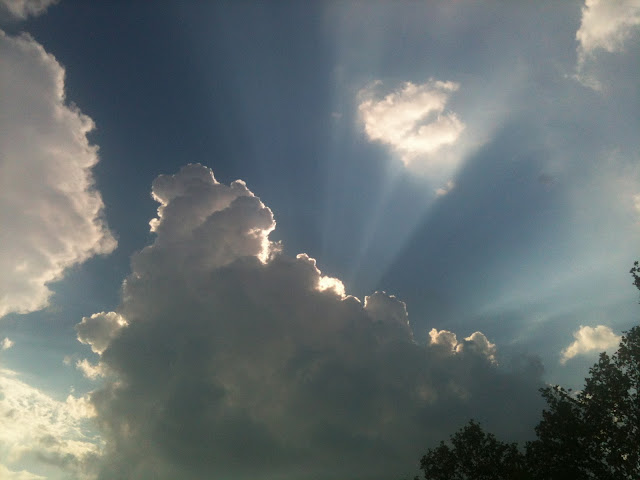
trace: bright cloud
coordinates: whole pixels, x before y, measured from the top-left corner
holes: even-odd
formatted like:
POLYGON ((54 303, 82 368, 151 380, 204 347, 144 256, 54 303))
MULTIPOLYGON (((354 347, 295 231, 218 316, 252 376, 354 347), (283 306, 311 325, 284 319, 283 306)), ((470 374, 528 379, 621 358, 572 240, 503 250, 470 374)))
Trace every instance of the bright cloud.
POLYGON ((455 166, 449 157, 435 154, 456 142, 465 128, 464 124, 454 112, 445 110, 451 95, 459 89, 459 83, 430 80, 426 83, 418 85, 408 82, 398 89, 381 98, 375 95, 375 89, 380 86, 380 82, 359 92, 361 102, 358 108, 366 133, 370 140, 386 144, 399 154, 404 163, 408 165, 418 159, 428 164, 431 170, 449 170, 455 166))
POLYGON ((584 85, 598 91, 603 89, 603 82, 599 79, 601 75, 594 61, 599 51, 611 53, 623 51, 627 42, 637 31, 640 26, 640 0, 586 0, 582 13, 581 25, 576 34, 578 45, 577 51, 578 55, 577 70, 575 78, 584 85))
POLYGON ((107 254, 115 248, 116 243, 103 219, 103 204, 100 194, 95 189, 91 169, 98 161, 97 148, 89 144, 86 134, 94 128, 91 119, 65 103, 64 88, 64 70, 56 60, 28 35, 10 37, 0 30, 0 56, 3 66, 0 70, 0 89, 3 93, 0 99, 0 216, 0 268, 4 273, 0 278, 0 317, 12 312, 25 313, 44 308, 51 294, 48 285, 62 276, 65 269, 98 254, 107 254))
MULTIPOLYGON (((0 465, 7 469, 13 464, 25 461, 42 465, 58 467, 75 478, 82 478, 91 466, 89 462, 95 459, 99 451, 98 441, 87 432, 85 421, 94 414, 93 407, 84 396, 79 398, 70 395, 65 402, 58 401, 20 380, 15 372, 0 369, 0 465)), ((25 472, 14 472, 7 478, 40 478, 25 472)))
POLYGON ((36 16, 44 13, 49 6, 56 3, 59 0, 0 0, 0 4, 13 16, 19 19, 23 20, 30 16, 36 16))
POLYGON ((475 332, 464 340, 459 342, 455 333, 445 330, 438 330, 434 328, 429 332, 430 342, 433 345, 441 346, 454 353, 461 353, 470 350, 483 356, 488 360, 492 362, 496 362, 496 354, 497 352, 496 345, 490 342, 482 332, 475 332))
MULTIPOLYGON (((109 370, 104 386, 90 395, 107 444, 98 479, 248 478, 310 478, 389 478, 413 463, 427 444, 449 433, 452 424, 465 422, 470 416, 484 419, 494 430, 516 436, 536 421, 539 405, 535 393, 540 381, 540 368, 499 370, 494 363, 495 347, 478 331, 450 350, 414 343, 405 303, 380 291, 361 300, 345 294, 341 280, 322 275, 313 259, 304 254, 289 258, 267 237, 276 225, 271 212, 240 180, 228 186, 218 183, 209 168, 191 164, 174 175, 162 175, 153 184, 152 194, 160 203, 158 216, 151 224, 156 236, 154 242, 132 257, 132 273, 124 282, 119 312, 86 317, 78 327, 78 337, 101 355, 99 365, 109 370)), ((82 370, 92 371, 93 365, 80 361, 82 370)))
POLYGON ((14 346, 14 342, 7 337, 5 337, 0 344, 0 350, 7 350, 14 346))
POLYGON ((573 334, 575 341, 562 351, 561 363, 565 363, 570 359, 578 355, 584 354, 596 351, 603 351, 607 349, 616 348, 621 340, 620 336, 615 335, 610 327, 603 325, 599 325, 595 327, 582 326, 573 334))
POLYGON ((115 337, 120 329, 127 325, 127 321, 120 315, 114 312, 100 312, 87 317, 83 317, 82 321, 75 327, 78 340, 82 343, 90 345, 93 352, 101 354, 113 337, 115 337))
POLYGON ((579 53, 582 57, 599 49, 609 52, 614 52, 622 50, 626 39, 630 37, 635 29, 640 25, 640 0, 586 0, 582 13, 581 25, 576 35, 579 45, 579 53))

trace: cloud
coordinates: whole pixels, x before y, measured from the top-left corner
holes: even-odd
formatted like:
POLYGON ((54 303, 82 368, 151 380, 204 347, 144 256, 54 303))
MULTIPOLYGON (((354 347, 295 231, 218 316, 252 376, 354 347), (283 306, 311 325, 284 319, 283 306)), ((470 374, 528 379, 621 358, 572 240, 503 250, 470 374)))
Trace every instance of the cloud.
POLYGON ((586 0, 582 13, 581 25, 576 34, 576 38, 579 43, 579 55, 583 57, 598 50, 603 50, 611 53, 620 51, 624 48, 624 43, 632 34, 635 28, 640 27, 640 0, 586 0))
POLYGON ((358 109, 368 138, 373 141, 378 141, 391 147, 407 166, 418 159, 426 163, 432 171, 450 171, 456 167, 455 161, 441 153, 457 141, 466 127, 454 112, 444 110, 451 96, 461 85, 450 81, 437 81, 432 79, 423 84, 417 85, 410 82, 405 83, 398 89, 381 98, 375 92, 382 82, 377 82, 359 92, 360 103, 358 109))
POLYGON ((455 354, 461 354, 470 351, 480 355, 484 357, 491 362, 496 362, 496 354, 497 352, 496 345, 490 342, 482 332, 475 332, 461 342, 458 341, 455 333, 444 330, 437 331, 434 327, 429 333, 430 341, 431 345, 436 345, 444 348, 448 351, 455 354))
POLYGON ((3 65, 0 75, 0 90, 4 93, 0 98, 0 176, 3 185, 0 197, 0 245, 0 267, 3 272, 0 282, 0 317, 12 312, 27 313, 46 307, 51 294, 48 285, 62 277, 65 269, 98 254, 107 254, 115 248, 116 243, 103 218, 103 201, 95 188, 91 170, 98 161, 97 148, 89 144, 86 134, 94 128, 93 121, 74 106, 65 104, 64 87, 64 68, 27 34, 12 38, 0 30, 0 55, 3 65))
POLYGON ((586 354, 591 352, 598 351, 598 352, 617 347, 621 339, 621 337, 614 334, 610 327, 603 325, 599 325, 595 327, 582 326, 573 334, 575 341, 562 351, 561 363, 565 363, 570 359, 578 355, 586 354))
POLYGON ((640 0, 586 0, 585 4, 582 9, 581 25, 576 34, 578 59, 575 78, 585 86, 598 91, 603 90, 603 85, 599 78, 598 70, 594 65, 593 61, 599 52, 615 53, 623 51, 626 43, 636 32, 640 24, 640 0))
POLYGON ((13 347, 14 346, 14 342, 7 337, 5 337, 0 344, 0 350, 7 350, 13 347))
POLYGON ((82 321, 75 326, 78 340, 82 343, 90 345, 93 352, 101 354, 107 346, 112 338, 115 337, 120 329, 127 325, 127 321, 120 315, 114 312, 100 312, 87 317, 83 317, 82 321))
POLYGON ((439 196, 443 196, 450 192, 454 187, 455 189, 455 184, 453 181, 449 180, 444 186, 436 189, 436 195, 439 196))
POLYGON ((460 343, 459 352, 415 343, 405 303, 380 291, 361 300, 346 294, 339 279, 323 276, 313 259, 304 254, 291 258, 267 237, 276 226, 271 210, 239 180, 227 186, 217 182, 209 168, 190 164, 174 175, 163 175, 154 181, 151 194, 160 202, 158 217, 151 222, 155 241, 132 257, 132 272, 123 284, 122 301, 116 313, 84 318, 78 329, 79 338, 101 354, 100 363, 110 371, 102 387, 90 394, 106 446, 99 479, 142 479, 199 478, 284 479, 390 478, 411 468, 427 446, 451 433, 452 426, 461 425, 472 416, 483 420, 491 428, 510 437, 521 437, 538 420, 541 367, 533 360, 521 368, 498 368, 491 358, 496 349, 479 331, 460 343))
POLYGON ((6 9, 10 14, 18 19, 24 20, 30 16, 37 16, 44 13, 49 6, 58 2, 58 0, 0 0, 0 5, 6 9))
POLYGON ((24 470, 20 471, 13 471, 9 470, 5 465, 0 464, 0 478, 7 480, 46 480, 46 477, 41 476, 33 474, 24 470))
MULTIPOLYGON (((15 372, 0 368, 0 465, 11 466, 12 464, 26 461, 32 464, 55 466, 70 474, 75 478, 83 478, 91 467, 91 461, 95 459, 99 451, 99 442, 87 430, 86 419, 94 415, 93 407, 86 397, 75 397, 71 395, 63 402, 54 399, 37 389, 21 381, 15 372)), ((13 472, 9 478, 41 478, 24 472, 13 472)))
POLYGON ((76 368, 81 371, 84 376, 89 379, 95 380, 106 375, 105 369, 102 364, 91 364, 87 359, 83 359, 76 362, 76 368))

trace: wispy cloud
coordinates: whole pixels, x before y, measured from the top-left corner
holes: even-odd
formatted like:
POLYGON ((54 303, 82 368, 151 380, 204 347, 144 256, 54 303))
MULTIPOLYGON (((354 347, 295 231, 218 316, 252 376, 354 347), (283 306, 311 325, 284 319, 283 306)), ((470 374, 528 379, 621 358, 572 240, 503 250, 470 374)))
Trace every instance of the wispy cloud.
POLYGON ((7 350, 13 347, 14 346, 14 342, 7 337, 5 337, 0 344, 0 350, 7 350))
POLYGON ((58 2, 60 0, 0 0, 0 6, 4 7, 11 15, 20 20, 24 20, 30 16, 37 16, 44 13, 48 7, 58 2))
MULTIPOLYGON (((25 460, 42 465, 55 466, 62 469, 77 478, 84 478, 84 474, 91 468, 89 461, 96 458, 99 448, 97 439, 88 434, 84 420, 94 415, 93 407, 86 397, 76 397, 69 395, 66 401, 58 401, 20 380, 15 372, 7 370, 0 370, 0 465, 10 466, 25 460)), ((14 478, 39 478, 24 472, 14 473, 14 478)))

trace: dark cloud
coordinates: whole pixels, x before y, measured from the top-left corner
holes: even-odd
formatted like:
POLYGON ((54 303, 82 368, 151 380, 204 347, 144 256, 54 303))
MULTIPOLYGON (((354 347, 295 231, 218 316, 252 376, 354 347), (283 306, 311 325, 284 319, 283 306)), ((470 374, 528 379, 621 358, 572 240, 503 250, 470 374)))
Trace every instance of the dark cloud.
POLYGON ((488 427, 518 439, 535 423, 539 411, 536 391, 542 371, 538 363, 529 360, 515 370, 495 364, 495 347, 479 331, 459 343, 451 332, 432 332, 432 344, 415 344, 403 301, 378 291, 363 301, 344 294, 341 281, 324 277, 309 256, 288 257, 267 237, 275 225, 271 211, 238 180, 229 186, 218 183, 208 168, 191 164, 172 176, 160 176, 154 183, 153 196, 161 202, 158 219, 151 222, 157 239, 133 257, 131 274, 124 284, 119 313, 129 324, 112 330, 115 316, 103 313, 82 321, 78 329, 85 343, 100 340, 101 362, 112 375, 92 397, 107 446, 100 479, 232 478, 385 478, 411 471, 423 449, 472 416, 486 422, 488 427))

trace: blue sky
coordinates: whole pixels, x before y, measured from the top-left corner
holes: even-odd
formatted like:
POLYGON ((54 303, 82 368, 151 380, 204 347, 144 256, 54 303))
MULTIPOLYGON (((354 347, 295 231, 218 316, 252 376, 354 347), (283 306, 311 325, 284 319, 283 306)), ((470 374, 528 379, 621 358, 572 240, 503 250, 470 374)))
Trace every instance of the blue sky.
POLYGON ((11 479, 155 478, 378 479, 411 474, 424 450, 473 417, 508 440, 528 439, 543 407, 536 389, 548 382, 578 388, 600 351, 616 349, 620 334, 638 322, 638 298, 627 271, 640 255, 640 89, 640 4, 637 0, 542 2, 159 2, 1 1, 0 6, 1 49, 0 168, 0 262, 6 275, 0 282, 0 412, 12 420, 0 427, 0 477, 11 479))

